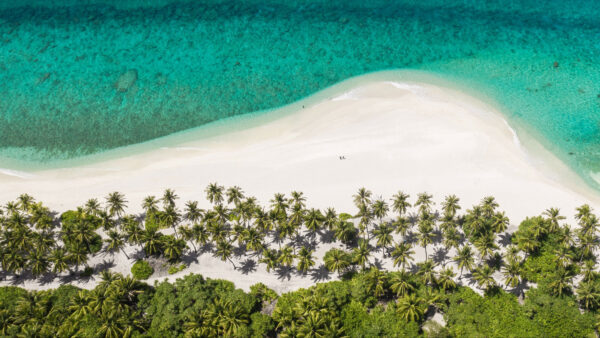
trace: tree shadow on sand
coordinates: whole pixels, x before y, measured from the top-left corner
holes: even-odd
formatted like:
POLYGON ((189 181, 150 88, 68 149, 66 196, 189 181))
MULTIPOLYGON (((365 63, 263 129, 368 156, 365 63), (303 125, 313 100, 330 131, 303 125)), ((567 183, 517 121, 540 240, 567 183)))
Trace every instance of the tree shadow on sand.
POLYGON ((275 273, 278 277, 279 280, 290 280, 293 272, 294 271, 294 267, 281 266, 275 269, 275 273))
POLYGON ((311 280, 316 283, 317 282, 325 281, 331 279, 329 270, 322 263, 319 267, 311 270, 310 271, 311 280))
POLYGON ((257 264, 255 260, 249 258, 242 262, 240 266, 238 266, 238 270, 239 270, 245 275, 247 275, 252 272, 255 272, 257 268, 257 264))

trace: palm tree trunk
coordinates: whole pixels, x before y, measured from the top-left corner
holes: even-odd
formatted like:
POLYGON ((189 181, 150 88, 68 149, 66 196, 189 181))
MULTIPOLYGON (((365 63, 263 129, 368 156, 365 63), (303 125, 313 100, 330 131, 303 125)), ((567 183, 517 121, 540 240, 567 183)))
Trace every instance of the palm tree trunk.
POLYGON ((122 252, 126 257, 127 259, 131 259, 130 258, 122 247, 120 248, 122 252))

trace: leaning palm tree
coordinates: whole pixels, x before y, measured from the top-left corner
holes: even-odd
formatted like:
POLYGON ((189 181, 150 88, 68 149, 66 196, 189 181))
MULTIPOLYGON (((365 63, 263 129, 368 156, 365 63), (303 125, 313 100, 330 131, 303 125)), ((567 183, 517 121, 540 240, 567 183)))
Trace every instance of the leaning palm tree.
POLYGON ((216 246, 215 255, 221 259, 222 261, 226 261, 227 259, 233 266, 235 270, 236 268, 235 264, 231 259, 231 258, 233 254, 233 247, 229 242, 221 240, 222 241, 218 241, 216 246))
POLYGON ((276 268, 279 264, 279 256, 277 251, 273 249, 265 249, 262 253, 262 258, 258 261, 261 263, 265 263, 267 272, 270 272, 270 270, 276 268))
POLYGON ((453 260, 457 263, 459 270, 460 268, 460 273, 459 278, 462 278, 463 269, 465 268, 469 271, 473 269, 474 265, 474 260, 473 253, 470 246, 466 245, 459 249, 456 255, 453 260))
POLYGON ((442 210, 444 213, 444 215, 449 217, 450 218, 454 218, 458 210, 462 209, 461 208, 459 204, 460 199, 455 195, 450 195, 448 196, 447 196, 442 204, 442 210))
POLYGON ((110 215, 111 216, 115 216, 120 217, 124 212, 127 202, 124 195, 118 192, 111 192, 106 198, 107 209, 110 215))
POLYGON ((157 212, 158 210, 158 201, 155 196, 148 196, 143 199, 142 206, 147 215, 150 215, 157 212))
POLYGON ((303 192, 293 191, 290 193, 291 199, 290 197, 290 202, 294 205, 296 205, 302 208, 304 208, 306 199, 304 196, 303 192))
POLYGON ((412 250, 412 245, 406 242, 401 243, 396 245, 392 251, 391 255, 394 259, 394 267, 401 266, 401 268, 404 272, 406 266, 408 262, 412 260, 412 255, 414 254, 414 250, 412 250))
POLYGON ((175 192, 173 189, 166 189, 163 194, 162 201, 165 208, 169 207, 173 207, 175 206, 175 202, 179 197, 175 192))
POLYGON ((91 198, 93 199, 90 199, 85 203, 84 210, 87 214, 93 215, 97 215, 100 212, 101 208, 99 201, 95 198, 91 198))
POLYGON ((425 307, 423 299, 414 294, 409 295, 405 296, 398 301, 397 310, 398 315, 403 319, 409 321, 419 321, 423 316, 425 311, 425 307))

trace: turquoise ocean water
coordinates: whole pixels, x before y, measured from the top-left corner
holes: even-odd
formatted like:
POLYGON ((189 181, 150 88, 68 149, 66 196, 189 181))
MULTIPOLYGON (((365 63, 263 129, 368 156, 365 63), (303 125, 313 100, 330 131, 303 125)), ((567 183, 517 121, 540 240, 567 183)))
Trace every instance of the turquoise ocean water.
POLYGON ((10 166, 11 160, 41 165, 146 141, 228 117, 286 105, 353 76, 389 69, 411 69, 425 71, 480 92, 499 103, 510 122, 524 127, 591 183, 589 173, 600 171, 600 1, 533 1, 527 0, 499 1, 375 0, 320 1, 265 0, 229 1, 205 0, 194 1, 38 0, 0 1, 0 167, 10 166))

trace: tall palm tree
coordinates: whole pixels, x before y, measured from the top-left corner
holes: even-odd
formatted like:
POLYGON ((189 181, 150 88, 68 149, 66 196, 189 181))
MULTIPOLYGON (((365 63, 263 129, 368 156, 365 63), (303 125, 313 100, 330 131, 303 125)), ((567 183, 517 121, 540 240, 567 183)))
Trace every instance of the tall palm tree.
POLYGON ((279 261, 280 265, 289 267, 293 265, 293 261, 295 257, 292 247, 286 245, 280 252, 279 255, 279 261))
POLYGON ((573 278, 573 274, 571 270, 567 269, 559 268, 552 277, 551 281, 548 285, 552 293, 558 296, 562 296, 562 294, 570 290, 571 284, 573 278))
POLYGON ((87 214, 93 215, 97 215, 100 212, 101 208, 99 201, 95 198, 91 198, 93 199, 90 199, 85 203, 84 210, 87 214))
POLYGON ((279 218, 283 218, 287 217, 287 211, 289 207, 289 205, 286 198, 285 199, 285 195, 280 193, 276 193, 271 201, 271 205, 273 213, 279 218))
POLYGON ((460 273, 459 278, 462 278, 463 269, 465 268, 469 271, 473 269, 474 265, 474 260, 473 253, 470 246, 466 245, 459 249, 457 253, 453 260, 457 263, 459 270, 460 268, 460 273))
POLYGON ((419 245, 420 245, 424 248, 425 252, 426 260, 428 259, 427 251, 427 247, 428 245, 433 243, 434 234, 433 232, 433 228, 430 222, 428 221, 421 221, 418 227, 418 239, 419 245))
POLYGON ((335 210, 335 209, 330 207, 326 210, 322 221, 322 225, 326 228, 330 230, 334 229, 338 220, 338 216, 335 210))
POLYGON ((198 207, 198 202, 196 201, 187 201, 185 205, 184 213, 183 218, 192 223, 196 223, 200 221, 202 217, 203 211, 203 210, 198 207))
POLYGON ((127 201, 124 195, 118 192, 111 192, 106 198, 106 202, 108 211, 111 216, 115 216, 119 217, 123 214, 125 209, 127 205, 127 201))
POLYGON ((294 205, 296 205, 302 208, 304 208, 306 199, 303 194, 302 192, 294 191, 293 191, 289 194, 291 195, 290 202, 294 205))
POLYGON ((52 272, 55 273, 61 273, 65 271, 69 268, 68 261, 67 253, 65 249, 63 248, 56 248, 51 252, 50 257, 50 261, 51 261, 53 265, 52 272))
POLYGON ((315 233, 320 229, 324 218, 320 211, 320 210, 312 208, 306 213, 304 220, 306 228, 314 234, 315 233))
POLYGON ((394 267, 401 266, 402 271, 404 271, 406 266, 408 262, 412 260, 412 256, 414 252, 410 243, 405 242, 396 245, 393 250, 391 254, 394 259, 394 267))
POLYGON ((37 277, 44 274, 48 272, 49 264, 48 257, 46 256, 46 252, 37 248, 32 251, 29 256, 29 265, 31 272, 34 277, 37 277))
POLYGON ((372 203, 372 211, 374 216, 381 222, 382 219, 387 216, 388 210, 389 212, 389 207, 387 203, 381 198, 379 198, 372 203))
POLYGON ((401 217, 406 213, 407 209, 411 207, 411 204, 407 201, 410 197, 409 195, 401 191, 399 191, 399 192, 392 196, 392 208, 394 212, 398 213, 399 217, 401 217))
POLYGON ((231 258, 233 254, 233 247, 229 242, 221 240, 217 242, 215 254, 218 257, 223 261, 224 261, 228 260, 233 266, 235 270, 236 268, 235 264, 231 259, 231 258))
POLYGON ((223 201, 223 194, 224 186, 219 186, 216 182, 208 185, 205 191, 207 199, 210 203, 220 205, 223 201))
POLYGON ((575 217, 578 221, 582 221, 583 220, 591 215, 592 208, 587 204, 585 204, 581 206, 576 208, 577 213, 576 213, 575 217))
POLYGON ((498 247, 495 243, 494 237, 492 233, 486 233, 475 240, 473 244, 479 252, 480 256, 482 260, 487 257, 491 257, 498 248, 498 247))
POLYGON ((277 251, 273 249, 265 249, 262 254, 262 258, 258 261, 261 263, 265 263, 267 272, 270 272, 270 270, 276 268, 279 264, 279 256, 277 251))
POLYGON ((187 246, 185 241, 172 236, 166 235, 168 236, 163 236, 163 248, 165 257, 171 262, 178 261, 183 253, 187 246))

